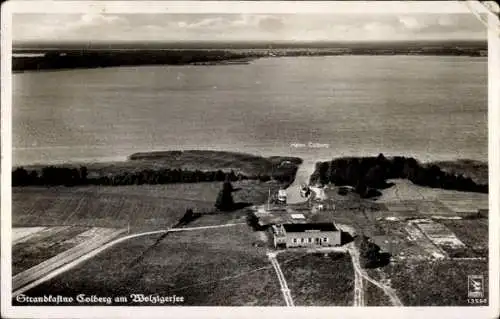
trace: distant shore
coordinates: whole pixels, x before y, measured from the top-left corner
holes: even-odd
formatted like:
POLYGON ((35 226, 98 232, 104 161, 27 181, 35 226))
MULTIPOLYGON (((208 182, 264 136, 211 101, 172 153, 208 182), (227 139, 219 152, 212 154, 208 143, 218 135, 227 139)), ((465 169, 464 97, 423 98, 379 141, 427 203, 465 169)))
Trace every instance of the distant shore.
POLYGON ((125 185, 148 184, 186 183, 210 181, 239 180, 258 180, 264 182, 275 180, 281 183, 285 186, 293 182, 297 169, 302 162, 301 158, 288 156, 277 156, 263 157, 244 153, 202 150, 191 150, 179 151, 150 152, 134 153, 125 161, 82 163, 71 163, 55 165, 45 165, 41 164, 17 167, 13 169, 12 186, 53 185, 64 185, 68 186, 85 185, 108 185, 112 186, 125 185))
POLYGON ((14 49, 12 67, 14 72, 72 69, 82 69, 125 66, 161 65, 212 65, 249 64, 252 60, 265 57, 310 56, 377 55, 392 56, 398 55, 443 56, 487 57, 487 47, 477 44, 470 46, 409 46, 387 47, 343 47, 321 48, 293 48, 229 49, 122 49, 118 50, 102 49, 14 49))
POLYGON ((264 181, 276 180, 286 187, 292 184, 302 183, 319 184, 334 183, 338 185, 349 185, 355 187, 362 193, 371 188, 380 189, 387 186, 386 180, 393 178, 406 178, 419 185, 449 189, 487 193, 488 187, 488 163, 472 160, 441 161, 422 163, 413 158, 397 157, 386 158, 381 154, 377 157, 359 157, 335 158, 330 161, 316 163, 314 170, 310 176, 296 176, 302 164, 307 165, 301 157, 277 156, 264 157, 244 153, 206 150, 186 150, 180 151, 146 152, 131 154, 126 161, 91 163, 77 163, 54 165, 39 165, 13 167, 13 186, 50 185, 112 185, 157 184, 185 182, 221 181, 225 179, 236 180, 246 179, 264 181))
POLYGON ((82 51, 50 51, 36 55, 23 54, 13 55, 12 64, 12 70, 15 72, 53 70, 76 69, 85 69, 127 66, 168 65, 216 65, 239 64, 247 64, 257 57, 239 53, 220 50, 212 50, 208 51, 190 50, 148 51, 143 52, 129 51, 109 51, 104 50, 96 51, 80 50, 82 51))

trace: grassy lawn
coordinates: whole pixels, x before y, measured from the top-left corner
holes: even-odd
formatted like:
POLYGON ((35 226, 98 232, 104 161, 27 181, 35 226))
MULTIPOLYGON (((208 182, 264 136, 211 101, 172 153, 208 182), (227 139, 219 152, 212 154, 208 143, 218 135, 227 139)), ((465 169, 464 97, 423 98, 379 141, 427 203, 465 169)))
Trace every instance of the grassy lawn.
POLYGON ((366 280, 365 279, 363 283, 364 291, 365 306, 379 306, 377 307, 386 306, 392 306, 390 299, 382 290, 373 284, 366 280))
POLYGON ((171 168, 196 169, 204 170, 223 169, 231 169, 242 172, 247 175, 268 174, 277 169, 282 170, 280 164, 284 161, 289 161, 294 165, 300 164, 302 160, 295 157, 290 157, 274 156, 266 158, 261 156, 243 153, 205 150, 187 150, 183 151, 149 152, 132 154, 129 161, 124 163, 131 165, 161 165, 171 168))
MULTIPOLYGON (((383 270, 391 280, 391 285, 396 291, 402 302, 406 306, 468 306, 467 300, 468 296, 467 275, 483 275, 486 284, 488 280, 488 262, 476 260, 459 261, 455 260, 443 260, 441 261, 426 261, 418 262, 414 261, 400 262, 386 266, 383 270)), ((488 288, 485 287, 486 295, 488 288)))
POLYGON ((196 286, 186 286, 172 289, 171 292, 181 295, 188 293, 191 297, 190 305, 198 305, 237 306, 286 306, 281 293, 279 283, 276 277, 274 270, 271 265, 268 265, 253 271, 236 275, 218 283, 213 283, 196 286), (192 298, 198 296, 199 301, 192 298))
POLYGON ((184 305, 280 305, 282 301, 279 285, 263 248, 252 246, 259 236, 246 225, 169 234, 159 242, 159 236, 142 237, 117 245, 73 269, 27 292, 31 297, 46 294, 60 294, 66 296, 73 296, 80 293, 108 296, 129 295, 133 293, 183 296, 185 300, 184 305))
MULTIPOLYGON (((407 180, 397 179, 387 181, 395 185, 381 191, 382 195, 377 200, 377 202, 385 203, 388 202, 413 201, 430 201, 439 200, 447 205, 448 204, 465 206, 467 209, 476 210, 479 208, 488 208, 488 194, 480 193, 456 191, 437 188, 433 188, 416 185, 407 180)), ((444 213, 437 210, 436 215, 444 213)), ((452 207, 447 207, 449 208, 453 210, 452 207)))
MULTIPOLYGON (((122 228, 130 225, 132 231, 156 229, 163 229, 176 223, 184 214, 187 209, 191 208, 195 212, 213 212, 215 200, 222 186, 220 182, 159 185, 123 186, 55 187, 35 187, 13 188, 13 197, 12 220, 13 227, 70 225, 122 228)), ((269 186, 274 189, 278 187, 276 183, 267 183, 255 181, 243 181, 233 183, 233 187, 241 189, 233 194, 235 202, 254 204, 264 203, 267 199, 269 186)), ((216 218, 213 223, 219 223, 216 218)))
POLYGON ((297 253, 284 253, 278 255, 278 260, 296 306, 351 306, 353 301, 354 279, 354 271, 349 254, 335 253, 329 253, 325 257, 325 253, 317 253, 301 255, 297 255, 297 253))
MULTIPOLYGON (((363 280, 365 306, 374 306, 378 307, 387 306, 393 306, 390 299, 383 291, 383 290, 373 284, 367 280, 363 280)), ((365 270, 369 276, 373 279, 386 286, 391 286, 391 281, 383 271, 381 268, 369 268, 365 270)))

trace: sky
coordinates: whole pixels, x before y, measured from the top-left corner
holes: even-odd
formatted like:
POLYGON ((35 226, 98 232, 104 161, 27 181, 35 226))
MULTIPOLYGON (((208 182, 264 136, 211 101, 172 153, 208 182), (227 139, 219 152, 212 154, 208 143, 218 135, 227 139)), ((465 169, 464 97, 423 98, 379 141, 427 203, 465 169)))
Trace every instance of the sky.
POLYGON ((406 12, 408 13, 340 14, 336 13, 254 14, 188 14, 184 13, 168 14, 103 14, 99 13, 75 14, 60 13, 56 14, 30 13, 17 13, 13 15, 13 42, 54 42, 58 43, 73 42, 166 42, 193 41, 374 41, 427 40, 486 40, 486 28, 472 13, 436 14, 406 12))

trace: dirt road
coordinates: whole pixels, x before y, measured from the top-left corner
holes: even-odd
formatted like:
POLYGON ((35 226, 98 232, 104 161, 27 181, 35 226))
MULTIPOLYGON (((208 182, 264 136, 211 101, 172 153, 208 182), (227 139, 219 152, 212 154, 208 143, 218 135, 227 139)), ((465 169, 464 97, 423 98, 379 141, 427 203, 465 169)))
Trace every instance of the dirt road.
POLYGON ((276 258, 276 254, 272 252, 268 252, 267 255, 271 263, 274 268, 278 278, 286 305, 286 306, 291 307, 295 307, 294 302, 289 289, 285 278, 283 274, 279 264, 276 258))
POLYGON ((314 171, 315 167, 315 161, 306 161, 300 165, 297 171, 295 179, 293 183, 286 189, 287 195, 287 203, 291 204, 295 204, 305 202, 308 198, 304 197, 300 194, 301 184, 309 184, 309 180, 311 175, 314 171))
POLYGON ((48 274, 67 263, 77 259, 83 255, 87 254, 113 239, 126 230, 124 229, 98 228, 95 232, 95 234, 92 238, 81 243, 72 248, 65 251, 53 257, 48 259, 37 265, 15 275, 12 279, 12 289, 15 290, 27 285, 31 282, 48 274))
POLYGON ((364 306, 364 294, 362 282, 360 284, 356 284, 356 281, 359 280, 365 279, 384 291, 385 294, 389 297, 391 302, 393 306, 401 307, 403 305, 399 298, 393 289, 382 284, 368 276, 365 270, 361 268, 359 261, 359 252, 355 246, 351 243, 346 246, 348 246, 348 250, 351 256, 355 272, 355 287, 354 306, 364 306), (356 293, 356 287, 360 291, 356 293))

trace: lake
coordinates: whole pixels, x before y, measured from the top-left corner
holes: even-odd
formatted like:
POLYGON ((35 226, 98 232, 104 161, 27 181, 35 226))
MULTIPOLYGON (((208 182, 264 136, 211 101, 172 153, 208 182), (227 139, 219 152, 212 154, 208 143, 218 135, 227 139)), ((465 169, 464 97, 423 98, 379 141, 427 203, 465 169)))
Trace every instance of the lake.
POLYGON ((258 59, 247 65, 187 66, 148 66, 18 73, 13 76, 13 165, 89 161, 122 160, 132 153, 140 151, 179 149, 208 149, 240 151, 264 155, 297 155, 309 160, 324 159, 348 155, 399 155, 414 156, 423 161, 465 158, 487 161, 487 58, 420 56, 331 56, 327 57, 291 57, 258 59))

